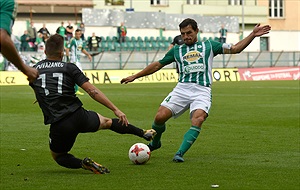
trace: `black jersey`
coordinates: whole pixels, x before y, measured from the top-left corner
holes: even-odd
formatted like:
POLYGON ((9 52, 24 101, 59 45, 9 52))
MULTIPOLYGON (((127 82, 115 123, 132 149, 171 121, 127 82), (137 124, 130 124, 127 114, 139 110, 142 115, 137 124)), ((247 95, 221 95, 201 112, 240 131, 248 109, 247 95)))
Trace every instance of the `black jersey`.
POLYGON ((69 114, 73 112, 82 106, 82 102, 76 97, 74 88, 75 84, 80 86, 89 80, 80 70, 76 65, 60 61, 54 61, 45 59, 39 62, 34 66, 39 72, 39 76, 36 81, 29 84, 35 91, 36 98, 43 113, 44 117, 44 124, 51 124, 63 118, 69 114))

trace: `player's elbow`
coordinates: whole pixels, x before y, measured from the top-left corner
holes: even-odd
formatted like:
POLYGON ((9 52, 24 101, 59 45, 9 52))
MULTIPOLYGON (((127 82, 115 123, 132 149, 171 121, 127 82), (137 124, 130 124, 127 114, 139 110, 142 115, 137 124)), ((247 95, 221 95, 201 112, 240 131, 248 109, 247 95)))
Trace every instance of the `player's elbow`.
MULTIPOLYGON (((5 40, 8 36, 7 32, 5 31, 6 30, 0 29, 0 44, 4 43, 3 42, 4 40, 5 42, 5 40)), ((0 45, 0 47, 1 47, 1 46, 0 45)))
POLYGON ((241 53, 243 49, 240 48, 236 46, 232 46, 230 50, 231 54, 237 54, 241 53))
POLYGON ((154 70, 157 71, 161 69, 164 65, 163 65, 159 62, 157 61, 153 63, 154 67, 154 70))

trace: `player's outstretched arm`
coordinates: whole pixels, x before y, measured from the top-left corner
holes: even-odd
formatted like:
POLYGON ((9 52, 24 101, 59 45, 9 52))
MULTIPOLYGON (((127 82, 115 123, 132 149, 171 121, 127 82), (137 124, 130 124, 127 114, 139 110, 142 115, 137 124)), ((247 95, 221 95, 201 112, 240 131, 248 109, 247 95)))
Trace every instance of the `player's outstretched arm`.
POLYGON ((157 71, 161 69, 164 65, 160 64, 157 60, 157 62, 154 62, 149 65, 141 71, 134 75, 124 78, 120 81, 122 85, 124 83, 126 84, 130 82, 133 82, 134 80, 139 78, 145 76, 152 74, 157 71))
POLYGON ((92 56, 84 49, 82 49, 82 52, 87 56, 90 61, 92 61, 92 56))
POLYGON ((23 62, 18 53, 10 37, 6 31, 2 29, 0 29, 0 42, 1 52, 6 59, 11 62, 28 77, 29 82, 33 82, 38 76, 39 75, 37 70, 33 68, 30 67, 23 62))
POLYGON ((234 54, 242 52, 252 41, 255 37, 258 37, 269 33, 271 29, 271 26, 268 25, 260 26, 260 24, 257 24, 254 28, 252 32, 245 38, 237 43, 238 44, 232 45, 230 49, 224 49, 224 53, 227 54, 234 54))
POLYGON ((104 93, 103 93, 97 88, 92 84, 89 82, 85 82, 85 83, 81 85, 81 89, 82 87, 90 96, 91 97, 96 101, 105 106, 114 112, 115 115, 119 118, 119 122, 123 123, 122 124, 127 126, 129 122, 125 114, 120 110, 108 99, 104 93))

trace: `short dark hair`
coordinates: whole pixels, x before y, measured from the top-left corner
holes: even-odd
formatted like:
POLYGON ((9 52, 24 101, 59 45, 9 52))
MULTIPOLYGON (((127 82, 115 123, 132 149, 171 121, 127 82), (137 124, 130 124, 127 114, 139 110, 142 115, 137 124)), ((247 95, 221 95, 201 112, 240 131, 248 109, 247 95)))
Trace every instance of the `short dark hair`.
POLYGON ((51 36, 50 37, 46 42, 45 51, 46 49, 46 54, 47 56, 56 57, 60 57, 62 52, 64 51, 64 39, 61 35, 57 34, 55 34, 51 36))
POLYGON ((81 29, 76 29, 75 32, 81 32, 81 29))
POLYGON ((186 26, 191 25, 192 29, 196 31, 198 29, 198 25, 196 21, 194 19, 188 18, 186 19, 184 19, 179 25, 180 30, 183 28, 188 27, 186 26))

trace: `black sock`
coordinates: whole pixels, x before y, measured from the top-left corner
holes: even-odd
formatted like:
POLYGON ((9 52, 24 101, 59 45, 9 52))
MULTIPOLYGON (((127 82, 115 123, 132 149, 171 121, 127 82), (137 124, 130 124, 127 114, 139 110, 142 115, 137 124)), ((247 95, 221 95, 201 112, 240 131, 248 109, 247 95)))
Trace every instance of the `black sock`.
POLYGON ((133 134, 140 137, 143 137, 144 133, 144 130, 136 127, 130 124, 127 125, 129 126, 122 125, 122 123, 119 123, 119 119, 112 119, 112 124, 110 128, 112 131, 122 134, 133 134))
POLYGON ((75 169, 82 168, 81 161, 82 163, 82 160, 75 157, 71 154, 67 154, 69 153, 65 154, 64 154, 57 157, 55 161, 61 166, 68 168, 75 169))

